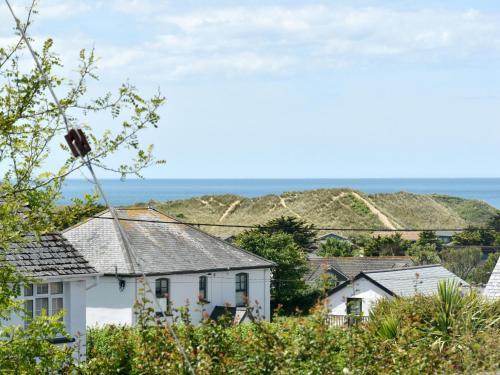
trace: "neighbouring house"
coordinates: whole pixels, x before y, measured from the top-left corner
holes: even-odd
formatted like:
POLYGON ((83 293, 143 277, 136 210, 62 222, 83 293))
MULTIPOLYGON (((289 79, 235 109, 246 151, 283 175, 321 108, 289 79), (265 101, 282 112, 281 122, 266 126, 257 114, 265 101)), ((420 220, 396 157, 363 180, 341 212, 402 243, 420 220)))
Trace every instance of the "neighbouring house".
POLYGON ((176 308, 189 305, 192 322, 197 323, 205 316, 210 316, 217 307, 223 306, 236 308, 249 306, 254 308, 254 317, 270 319, 270 283, 272 262, 236 247, 193 226, 182 223, 152 208, 123 208, 115 209, 126 237, 132 246, 133 251, 123 244, 116 225, 108 210, 64 231, 64 235, 103 276, 98 286, 87 294, 87 325, 120 324, 134 324, 137 320, 135 304, 141 289, 142 271, 146 274, 148 283, 155 294, 164 313, 174 316, 176 308), (135 253, 140 260, 142 270, 132 261, 135 253))
POLYGON ((469 288, 469 284, 442 266, 438 264, 436 265, 430 265, 409 267, 400 269, 396 268, 392 269, 368 271, 361 272, 352 279, 341 284, 330 291, 325 302, 332 316, 337 316, 356 315, 367 316, 377 301, 383 298, 408 297, 418 294, 431 295, 437 292, 438 283, 441 281, 451 280, 456 282, 463 288, 469 288))
POLYGON ((330 257, 308 256, 308 263, 309 271, 305 277, 306 283, 313 285, 319 282, 327 280, 329 284, 332 288, 338 285, 354 278, 361 272, 383 269, 393 269, 409 267, 414 265, 411 257, 407 256, 353 257, 330 257))
POLYGON ((394 234, 398 234, 400 235, 402 239, 409 241, 413 243, 417 241, 421 232, 419 231, 402 231, 398 232, 394 231, 376 231, 371 234, 372 239, 373 238, 382 237, 390 237, 396 235, 394 234))
POLYGON ((336 233, 332 232, 319 236, 317 239, 317 241, 321 243, 325 242, 329 239, 331 238, 339 240, 346 241, 350 242, 348 238, 336 233))
MULTIPOLYGON (((374 238, 381 237, 385 237, 392 236, 396 234, 400 234, 403 239, 413 243, 418 242, 421 231, 399 231, 401 232, 393 231, 375 231, 370 235, 374 238)), ((455 234, 460 233, 457 231, 435 231, 436 236, 445 246, 451 243, 455 234)))
MULTIPOLYGON (((38 282, 24 287, 19 298, 23 298, 25 311, 33 317, 40 315, 44 310, 46 314, 53 315, 64 309, 65 313, 63 319, 66 330, 71 337, 70 341, 65 337, 56 337, 50 341, 60 344, 77 341, 85 353, 86 309, 86 295, 97 283, 99 274, 68 241, 60 233, 43 234, 39 237, 31 236, 27 237, 21 242, 11 244, 5 260, 12 265, 25 276, 33 277, 38 282)), ((3 321, 3 324, 25 324, 23 317, 14 314, 9 320, 3 321)))
POLYGON ((326 243, 328 239, 334 239, 348 242, 352 244, 352 243, 348 238, 333 232, 329 232, 316 238, 316 240, 306 249, 309 254, 315 254, 322 244, 326 243))
POLYGON ((492 299, 500 298, 500 257, 497 261, 496 265, 491 274, 485 289, 484 294, 487 298, 492 299))
POLYGON ((436 231, 436 237, 445 245, 446 245, 450 244, 453 240, 453 236, 460 232, 458 231, 436 231))

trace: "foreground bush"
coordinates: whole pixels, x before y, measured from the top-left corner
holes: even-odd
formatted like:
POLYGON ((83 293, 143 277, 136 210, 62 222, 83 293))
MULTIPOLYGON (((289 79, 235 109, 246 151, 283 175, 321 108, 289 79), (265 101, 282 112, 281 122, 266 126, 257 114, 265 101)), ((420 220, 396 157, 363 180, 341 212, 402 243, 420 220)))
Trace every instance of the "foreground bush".
MULTIPOLYGON (((239 326, 232 326, 225 320, 218 324, 208 321, 196 327, 181 324, 176 327, 180 338, 188 353, 191 363, 197 374, 319 374, 353 373, 368 374, 391 373, 417 374, 426 373, 473 373, 499 370, 500 357, 497 341, 500 336, 500 302, 489 303, 475 293, 462 297, 454 285, 442 284, 436 297, 418 297, 380 302, 373 312, 370 323, 346 329, 328 328, 324 323, 324 312, 318 310, 308 317, 276 318, 273 323, 261 322, 239 326)), ((140 328, 112 327, 88 331, 88 360, 81 372, 86 373, 113 374, 121 373, 140 374, 178 374, 187 373, 180 355, 168 330, 159 324, 140 328)))

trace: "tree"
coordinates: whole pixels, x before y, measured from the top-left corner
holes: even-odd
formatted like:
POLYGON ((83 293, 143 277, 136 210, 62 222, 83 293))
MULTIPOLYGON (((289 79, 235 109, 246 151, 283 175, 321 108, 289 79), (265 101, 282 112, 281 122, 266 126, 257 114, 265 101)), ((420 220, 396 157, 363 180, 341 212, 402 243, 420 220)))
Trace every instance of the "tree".
POLYGON ((364 251, 364 255, 371 256, 400 256, 405 255, 410 246, 410 242, 403 239, 400 233, 395 234, 390 236, 383 236, 385 237, 378 236, 369 240, 365 246, 364 251))
POLYGON ((480 248, 476 247, 471 247, 467 248, 448 248, 444 249, 441 253, 441 257, 444 263, 444 266, 450 271, 454 273, 464 280, 468 280, 471 273, 479 264, 481 260, 481 256, 482 252, 480 248))
POLYGON ((483 228, 469 227, 462 232, 457 233, 453 237, 453 242, 458 245, 477 246, 489 246, 493 245, 496 239, 496 232, 491 228, 487 227, 483 228))
POLYGON ((294 242, 303 249, 307 249, 315 242, 316 232, 313 224, 307 224, 306 222, 295 217, 287 216, 288 217, 282 216, 277 218, 276 218, 269 221, 263 225, 259 225, 257 229, 260 233, 272 234, 277 233, 283 233, 290 234, 293 238, 294 242))
POLYGON ((275 304, 282 304, 286 306, 295 298, 301 295, 306 287, 303 278, 308 269, 306 256, 302 249, 296 244, 292 235, 285 233, 262 233, 257 230, 252 230, 241 233, 236 239, 235 244, 241 248, 263 257, 276 263, 272 273, 272 284, 271 295, 275 304))
MULTIPOLYGON (((25 69, 26 64, 20 61, 27 48, 20 36, 17 43, 0 48, 0 164, 1 168, 0 189, 0 317, 10 317, 13 312, 23 316, 23 310, 18 299, 23 284, 34 281, 21 274, 6 263, 5 258, 14 241, 23 241, 27 233, 36 235, 66 225, 68 218, 56 218, 58 214, 68 214, 68 210, 56 211, 56 205, 64 179, 85 165, 81 160, 72 156, 64 142, 64 136, 67 130, 60 113, 49 92, 49 87, 53 86, 59 95, 61 105, 68 113, 69 126, 83 128, 92 147, 87 159, 96 168, 101 168, 119 173, 123 178, 128 175, 140 175, 141 170, 153 164, 164 162, 154 158, 151 145, 143 148, 137 136, 146 128, 157 127, 159 119, 157 111, 165 99, 158 94, 149 99, 142 98, 131 84, 124 84, 118 89, 116 95, 106 93, 96 98, 89 98, 87 91, 89 80, 97 80, 94 51, 80 50, 78 68, 74 77, 60 77, 55 73, 62 65, 62 60, 52 52, 53 40, 47 39, 40 50, 35 52, 39 59, 43 74, 37 68, 25 69), (109 129, 96 131, 83 121, 88 114, 95 116, 105 116, 107 123, 114 126, 109 129), (111 166, 107 157, 124 148, 136 153, 131 160, 122 159, 122 164, 111 166), (62 149, 68 156, 58 165, 47 159, 55 148, 62 149)), ((62 323, 58 321, 59 316, 51 317, 42 316, 34 319, 27 326, 9 327, 0 318, 0 367, 3 373, 39 373, 63 371, 64 365, 71 362, 71 353, 48 343, 46 339, 64 333, 62 323)), ((85 203, 75 201, 71 213, 73 219, 92 212, 89 204, 93 198, 85 198, 85 203)), ((27 31, 34 10, 33 6, 28 9, 27 19, 20 27, 27 31)))
POLYGON ((417 244, 422 246, 429 245, 434 245, 435 248, 438 252, 442 250, 442 245, 443 247, 442 241, 437 237, 436 232, 432 231, 421 231, 419 235, 419 239, 417 240, 417 244))
POLYGON ((334 238, 328 238, 325 242, 320 244, 319 251, 318 249, 317 255, 327 257, 333 257, 346 256, 348 257, 353 256, 354 246, 351 242, 334 238))
POLYGON ((440 260, 437 249, 435 244, 421 244, 417 243, 411 245, 408 251, 408 255, 412 257, 413 262, 417 265, 439 264, 440 260))
POLYGON ((492 272, 496 265, 500 257, 500 253, 489 253, 488 257, 484 263, 480 265, 472 271, 470 276, 470 280, 476 283, 485 284, 488 282, 492 272))
POLYGON ((488 226, 497 232, 500 232, 500 211, 499 211, 492 217, 488 224, 488 226))

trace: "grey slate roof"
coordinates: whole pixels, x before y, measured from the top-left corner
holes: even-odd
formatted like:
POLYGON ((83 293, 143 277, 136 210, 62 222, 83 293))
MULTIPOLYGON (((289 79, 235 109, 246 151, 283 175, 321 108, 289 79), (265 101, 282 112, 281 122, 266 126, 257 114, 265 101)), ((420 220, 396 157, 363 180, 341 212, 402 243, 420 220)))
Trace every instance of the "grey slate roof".
POLYGON ((413 263, 410 256, 391 256, 369 257, 314 257, 310 256, 308 261, 309 271, 305 279, 307 283, 313 283, 319 279, 321 275, 333 271, 345 277, 345 279, 351 279, 358 275, 361 272, 374 270, 398 268, 413 266, 413 263))
POLYGON ((500 298, 500 258, 499 258, 486 286, 484 293, 484 295, 488 298, 494 299, 496 298, 500 298))
POLYGON ((375 281, 396 295, 402 297, 412 296, 416 294, 431 295, 437 293, 437 287, 439 282, 445 280, 451 280, 455 281, 460 285, 464 287, 470 286, 469 284, 439 264, 437 265, 431 265, 411 267, 404 269, 378 270, 380 271, 363 272, 362 274, 375 281))
MULTIPOLYGON (((220 239, 210 235, 192 226, 180 222, 152 208, 122 208, 116 210, 119 218, 129 220, 121 220, 120 223, 134 250, 141 259, 142 268, 146 274, 165 274, 216 271, 232 269, 265 268, 273 267, 274 263, 240 249, 220 239), (145 219, 154 222, 144 222, 145 219), (166 221, 171 223, 157 222, 166 221)), ((84 256, 98 271, 107 274, 114 274, 116 266, 116 272, 123 275, 139 275, 140 271, 131 261, 128 253, 122 245, 109 211, 105 211, 97 216, 64 231, 64 235, 84 256)))
POLYGON ((97 274, 97 272, 68 241, 58 233, 41 235, 38 240, 33 236, 27 237, 25 241, 11 244, 10 248, 6 256, 6 260, 11 264, 16 267, 18 271, 26 275, 37 277, 88 275, 97 274))

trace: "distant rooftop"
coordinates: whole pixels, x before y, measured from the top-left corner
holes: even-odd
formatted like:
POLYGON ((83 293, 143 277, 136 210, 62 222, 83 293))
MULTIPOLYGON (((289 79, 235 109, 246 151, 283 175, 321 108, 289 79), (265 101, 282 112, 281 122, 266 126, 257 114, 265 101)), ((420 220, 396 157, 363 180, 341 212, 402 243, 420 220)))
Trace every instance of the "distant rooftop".
POLYGON ((398 268, 413 266, 413 262, 410 256, 390 256, 368 257, 321 257, 309 256, 309 267, 310 271, 306 277, 306 282, 311 283, 317 281, 322 274, 329 272, 332 269, 344 276, 347 279, 351 279, 358 275, 361 272, 374 270, 398 268))
POLYGON ((394 269, 363 272, 364 275, 378 283, 396 295, 402 297, 412 296, 416 294, 432 295, 436 293, 439 281, 451 280, 456 282, 460 285, 465 287, 470 285, 442 266, 438 264, 436 265, 430 265, 410 267, 403 269, 394 269))

